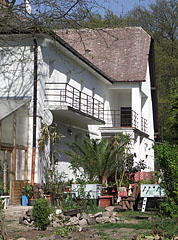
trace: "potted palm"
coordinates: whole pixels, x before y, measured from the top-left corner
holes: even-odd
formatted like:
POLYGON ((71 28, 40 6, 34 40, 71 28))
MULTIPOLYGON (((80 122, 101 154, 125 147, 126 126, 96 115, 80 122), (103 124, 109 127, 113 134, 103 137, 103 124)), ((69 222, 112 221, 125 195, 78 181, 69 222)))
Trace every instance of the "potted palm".
POLYGON ((90 182, 102 184, 103 178, 107 178, 114 174, 117 177, 118 168, 119 170, 122 166, 122 162, 124 153, 125 153, 125 149, 128 145, 130 141, 130 137, 126 135, 119 136, 115 136, 112 140, 104 139, 99 140, 97 139, 90 139, 86 138, 82 143, 77 142, 69 143, 70 151, 64 151, 64 153, 71 157, 71 167, 74 173, 80 171, 82 167, 83 170, 83 174, 89 178, 87 180, 90 182), (117 139, 117 145, 115 143, 117 139))

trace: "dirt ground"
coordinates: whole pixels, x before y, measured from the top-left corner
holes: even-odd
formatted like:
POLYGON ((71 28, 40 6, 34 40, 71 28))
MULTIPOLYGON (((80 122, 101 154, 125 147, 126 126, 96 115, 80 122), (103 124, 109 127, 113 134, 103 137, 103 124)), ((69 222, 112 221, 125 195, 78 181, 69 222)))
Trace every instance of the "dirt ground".
MULTIPOLYGON (((130 228, 107 229, 102 230, 99 234, 99 230, 94 228, 89 227, 85 229, 81 232, 74 232, 66 238, 62 238, 53 234, 56 230, 55 228, 49 227, 48 230, 44 231, 40 231, 36 230, 32 227, 30 227, 24 226, 19 224, 19 217, 30 207, 15 206, 11 206, 5 211, 6 217, 5 222, 6 240, 37 240, 55 240, 59 239, 64 240, 64 239, 79 240, 86 240, 90 239, 90 240, 94 239, 99 240, 106 239, 108 240, 112 239, 129 240, 134 239, 134 236, 145 232, 148 232, 148 230, 141 229, 137 230, 130 228)), ((138 223, 139 225, 139 220, 133 219, 128 222, 131 223, 138 223)))

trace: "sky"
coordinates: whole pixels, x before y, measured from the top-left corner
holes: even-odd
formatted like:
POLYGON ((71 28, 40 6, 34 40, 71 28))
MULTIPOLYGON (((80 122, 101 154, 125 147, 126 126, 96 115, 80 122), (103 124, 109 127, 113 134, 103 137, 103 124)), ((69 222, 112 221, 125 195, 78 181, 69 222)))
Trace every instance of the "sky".
MULTIPOLYGON (((134 6, 139 5, 147 7, 151 3, 155 3, 156 0, 95 0, 100 6, 104 6, 105 7, 103 8, 99 8, 99 12, 103 17, 105 10, 103 9, 108 9, 112 11, 117 15, 124 14, 126 13, 130 10, 134 8, 134 6)), ((26 0, 17 0, 16 3, 19 4, 23 3, 26 0)), ((32 0, 28 0, 29 2, 32 0)), ((92 3, 92 0, 91 1, 92 3)))
MULTIPOLYGON (((122 13, 126 13, 130 10, 134 8, 134 6, 140 4, 142 6, 149 7, 147 6, 151 3, 155 3, 156 0, 97 0, 98 3, 102 5, 108 9, 112 10, 116 15, 120 15, 122 13)), ((100 10, 102 15, 104 14, 104 10, 100 10)))

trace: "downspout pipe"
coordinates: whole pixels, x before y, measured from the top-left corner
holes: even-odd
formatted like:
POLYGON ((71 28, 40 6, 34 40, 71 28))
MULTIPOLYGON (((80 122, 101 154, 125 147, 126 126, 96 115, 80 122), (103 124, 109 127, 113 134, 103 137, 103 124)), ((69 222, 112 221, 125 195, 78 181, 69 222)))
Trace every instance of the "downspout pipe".
POLYGON ((34 185, 35 172, 35 168, 36 150, 36 138, 37 120, 37 89, 38 71, 38 46, 37 41, 34 37, 33 41, 34 45, 34 72, 33 95, 33 129, 32 152, 32 160, 31 177, 31 184, 34 185))

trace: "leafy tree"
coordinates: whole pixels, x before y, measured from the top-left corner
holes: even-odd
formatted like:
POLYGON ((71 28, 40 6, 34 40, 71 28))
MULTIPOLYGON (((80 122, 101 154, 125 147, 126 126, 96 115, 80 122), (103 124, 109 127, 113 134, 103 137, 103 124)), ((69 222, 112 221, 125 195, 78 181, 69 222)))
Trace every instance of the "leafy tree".
POLYGON ((172 136, 172 141, 177 143, 178 141, 178 79, 176 78, 174 79, 172 79, 172 81, 170 83, 171 86, 170 87, 170 118, 169 116, 170 125, 169 127, 173 137, 172 136))
POLYGON ((104 176, 108 178, 108 177, 122 169, 122 163, 127 154, 125 150, 130 142, 130 137, 128 136, 122 135, 117 138, 117 145, 113 143, 115 143, 116 139, 109 140, 105 139, 97 140, 99 139, 90 139, 86 138, 83 143, 74 142, 68 145, 72 150, 65 153, 71 157, 71 166, 75 174, 82 169, 84 176, 87 176, 89 181, 97 181, 101 183, 104 176))
POLYGON ((170 83, 171 79, 176 78, 178 73, 178 4, 177 0, 156 0, 156 2, 149 5, 149 8, 146 8, 139 6, 129 12, 128 12, 126 16, 122 18, 123 22, 128 26, 141 26, 154 38, 155 42, 156 71, 156 75, 158 84, 158 93, 159 111, 159 115, 161 130, 161 134, 163 139, 171 140, 173 137, 172 133, 169 128, 170 120, 167 116, 169 116, 171 109, 170 102, 171 94, 170 83))
POLYGON ((156 159, 160 167, 162 174, 162 183, 161 183, 165 190, 167 196, 163 205, 165 213, 174 218, 178 218, 178 146, 176 145, 172 145, 166 142, 162 143, 164 144, 155 145, 154 147, 156 155, 156 159))

